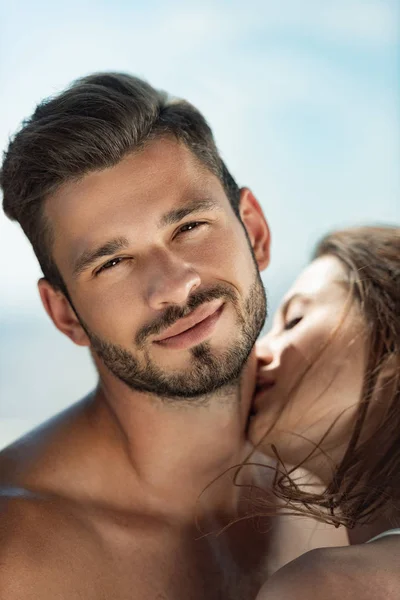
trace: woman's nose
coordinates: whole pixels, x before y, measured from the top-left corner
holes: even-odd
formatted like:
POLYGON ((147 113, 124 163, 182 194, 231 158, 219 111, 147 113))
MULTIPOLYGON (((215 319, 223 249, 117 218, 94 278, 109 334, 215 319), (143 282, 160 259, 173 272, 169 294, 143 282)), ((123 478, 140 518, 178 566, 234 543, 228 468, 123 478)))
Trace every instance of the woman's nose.
POLYGON ((259 362, 259 366, 267 366, 273 362, 274 358, 268 334, 264 337, 257 341, 256 346, 256 355, 259 362))

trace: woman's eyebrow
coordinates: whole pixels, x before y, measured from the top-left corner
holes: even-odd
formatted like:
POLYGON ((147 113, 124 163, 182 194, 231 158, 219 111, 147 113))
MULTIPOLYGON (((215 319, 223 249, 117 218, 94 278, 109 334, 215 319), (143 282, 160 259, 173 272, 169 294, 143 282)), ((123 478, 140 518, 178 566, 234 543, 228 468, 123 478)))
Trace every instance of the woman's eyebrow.
POLYGON ((311 297, 305 294, 298 292, 296 292, 286 299, 282 305, 281 306, 280 311, 283 316, 285 316, 291 303, 299 299, 303 301, 304 303, 308 303, 311 302, 311 297))

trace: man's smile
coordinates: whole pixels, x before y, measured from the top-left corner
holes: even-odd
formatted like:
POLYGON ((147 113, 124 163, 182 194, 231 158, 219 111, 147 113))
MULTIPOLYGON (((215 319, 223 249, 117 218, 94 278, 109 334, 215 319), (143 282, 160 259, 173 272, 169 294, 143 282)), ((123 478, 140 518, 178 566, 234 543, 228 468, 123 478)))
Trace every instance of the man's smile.
POLYGON ((186 317, 183 318, 170 327, 166 329, 162 335, 153 340, 154 343, 173 349, 183 349, 200 343, 206 339, 212 332, 223 310, 224 302, 222 299, 218 299, 205 303, 196 309, 186 317))

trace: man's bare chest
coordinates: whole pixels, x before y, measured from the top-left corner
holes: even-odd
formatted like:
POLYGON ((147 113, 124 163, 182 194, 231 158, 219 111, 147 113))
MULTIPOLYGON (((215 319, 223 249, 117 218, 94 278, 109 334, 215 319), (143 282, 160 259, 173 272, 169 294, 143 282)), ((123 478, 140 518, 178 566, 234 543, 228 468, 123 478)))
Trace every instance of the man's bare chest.
POLYGON ((99 544, 97 558, 90 563, 95 565, 95 571, 91 573, 90 564, 82 573, 80 560, 78 559, 79 570, 86 580, 84 588, 96 590, 92 598, 112 600, 156 599, 161 600, 240 600, 253 600, 267 576, 267 558, 268 536, 250 529, 245 536, 246 530, 243 526, 241 531, 202 538, 194 529, 189 532, 157 530, 149 531, 117 531, 99 544))
POLYGON ((69 504, 46 501, 40 502, 24 499, 19 501, 10 500, 3 517, 7 543, 2 552, 10 563, 7 569, 12 590, 17 585, 22 597, 28 600, 40 598, 44 600, 52 599, 117 600, 153 599, 166 600, 240 600, 253 599, 267 576, 266 569, 269 544, 268 534, 257 531, 250 523, 236 523, 218 536, 215 532, 202 537, 196 526, 177 526, 163 519, 130 514, 126 516, 116 512, 76 509, 69 504))

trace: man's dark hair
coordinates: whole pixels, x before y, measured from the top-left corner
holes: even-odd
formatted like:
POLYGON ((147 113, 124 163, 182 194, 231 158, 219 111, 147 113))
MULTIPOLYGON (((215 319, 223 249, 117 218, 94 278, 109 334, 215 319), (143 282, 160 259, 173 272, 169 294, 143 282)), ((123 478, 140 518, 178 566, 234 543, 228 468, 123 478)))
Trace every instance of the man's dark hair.
POLYGON ((3 191, 3 208, 8 217, 19 222, 32 245, 45 277, 53 286, 66 292, 65 285, 52 257, 52 232, 43 212, 44 200, 65 182, 77 179, 92 171, 114 166, 126 155, 144 147, 146 143, 158 137, 169 135, 184 143, 205 166, 220 179, 236 215, 239 216, 239 188, 220 157, 210 128, 201 113, 188 102, 171 98, 164 92, 157 90, 141 79, 123 73, 96 73, 78 80, 58 96, 46 100, 39 104, 31 118, 25 121, 5 152, 0 178, 0 185, 3 191))

